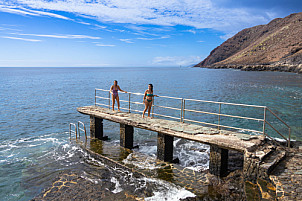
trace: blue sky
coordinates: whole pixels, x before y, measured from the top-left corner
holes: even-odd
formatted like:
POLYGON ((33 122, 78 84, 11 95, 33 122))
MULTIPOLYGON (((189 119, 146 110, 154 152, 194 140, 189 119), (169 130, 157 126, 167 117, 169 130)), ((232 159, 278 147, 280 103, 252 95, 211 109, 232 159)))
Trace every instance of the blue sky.
POLYGON ((284 17, 292 13, 302 12, 302 0, 243 0, 239 1, 231 0, 170 0, 166 1, 154 0, 0 0, 0 67, 121 67, 183 66, 187 66, 198 63, 209 55, 210 51, 242 29, 261 24, 265 24, 277 17, 284 17))

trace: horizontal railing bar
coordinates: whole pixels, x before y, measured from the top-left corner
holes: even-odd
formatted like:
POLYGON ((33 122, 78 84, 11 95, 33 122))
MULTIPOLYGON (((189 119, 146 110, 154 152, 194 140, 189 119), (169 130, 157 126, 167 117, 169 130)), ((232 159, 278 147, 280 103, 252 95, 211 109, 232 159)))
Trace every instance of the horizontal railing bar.
POLYGON ((130 103, 137 104, 144 105, 144 103, 138 102, 134 102, 130 101, 130 103))
POLYGON ((267 106, 252 105, 245 104, 231 103, 223 102, 209 101, 194 99, 185 99, 186 101, 190 101, 203 102, 210 103, 221 104, 234 105, 239 106, 254 107, 260 108, 264 108, 267 106))
POLYGON ((265 122, 272 128, 281 136, 287 141, 288 141, 287 138, 286 138, 275 128, 267 121, 265 122))
POLYGON ((164 115, 155 113, 153 113, 154 115, 159 116, 165 117, 169 118, 176 119, 180 120, 181 118, 169 116, 168 115, 164 115))
POLYGON ((135 95, 145 95, 143 93, 131 92, 127 92, 127 93, 135 95))
POLYGON ((96 105, 109 106, 109 105, 104 104, 100 103, 96 103, 96 105))
POLYGON ((288 125, 279 117, 271 110, 268 108, 267 108, 270 112, 284 124, 289 128, 291 127, 288 125))
POLYGON ((260 121, 264 121, 263 119, 259 119, 250 117, 236 116, 234 115, 222 114, 209 112, 201 111, 187 109, 183 109, 186 111, 200 113, 215 115, 219 116, 223 116, 230 117, 239 118, 251 120, 260 121))
POLYGON ((175 97, 163 96, 157 95, 157 97, 167 98, 171 99, 182 100, 182 98, 175 97))
POLYGON ((101 97, 99 96, 95 96, 96 98, 109 100, 110 98, 101 97))
POLYGON ((101 89, 95 88, 95 90, 101 91, 105 91, 109 92, 110 90, 101 89))
POLYGON ((197 120, 183 119, 186 121, 192 122, 199 123, 207 125, 216 126, 228 128, 239 130, 243 130, 253 132, 262 133, 262 131, 253 130, 249 129, 234 127, 222 125, 214 124, 205 122, 195 121, 197 120))
POLYGON ((156 107, 164 108, 168 109, 172 109, 180 111, 182 109, 170 107, 166 106, 154 105, 156 107))
POLYGON ((132 109, 130 110, 136 112, 141 112, 142 113, 144 111, 132 109))

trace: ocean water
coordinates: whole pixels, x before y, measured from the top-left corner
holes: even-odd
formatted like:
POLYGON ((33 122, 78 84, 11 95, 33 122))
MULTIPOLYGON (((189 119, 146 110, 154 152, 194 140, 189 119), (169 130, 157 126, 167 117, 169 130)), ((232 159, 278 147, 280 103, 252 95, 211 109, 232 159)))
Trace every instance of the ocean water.
MULTIPOLYGON (((248 72, 224 69, 215 70, 211 69, 189 68, 0 68, 0 88, 1 93, 0 110, 0 193, 2 200, 29 200, 37 195, 50 184, 50 180, 62 171, 69 170, 76 170, 85 177, 89 173, 96 171, 95 162, 77 145, 69 142, 69 123, 81 121, 89 127, 89 117, 82 115, 75 110, 79 107, 94 104, 94 88, 109 89, 114 80, 118 80, 120 87, 126 91, 143 93, 147 88, 149 83, 154 84, 154 94, 176 97, 258 105, 264 105, 268 107, 287 123, 291 128, 291 140, 302 140, 302 75, 290 73, 268 72, 248 72)), ((208 169, 208 146, 176 139, 174 143, 176 146, 174 155, 179 158, 181 166, 198 170, 208 169)), ((159 180, 150 182, 157 182, 158 189, 153 189, 154 196, 158 195, 157 199, 164 198, 177 200, 191 195, 192 193, 171 183, 159 180)), ((135 129, 134 139, 135 143, 140 145, 139 152, 151 157, 155 157, 156 151, 156 133, 139 129, 135 129)), ((221 113, 263 118, 263 110, 222 105, 221 113)), ((250 129, 262 130, 262 122, 257 122, 227 118, 221 118, 220 124, 250 129)), ((115 145, 119 143, 119 125, 115 123, 104 121, 104 130, 110 138, 109 144, 115 145)), ((218 108, 215 104, 204 104, 188 101, 185 108, 216 112, 218 108)), ((203 115, 187 112, 185 118, 212 123, 217 123, 217 117, 209 115, 203 115)), ((287 136, 287 128, 282 125, 279 120, 268 114, 266 119, 287 136)), ((167 106, 179 107, 181 103, 177 100, 159 99, 155 99, 155 104, 167 106)), ((179 117, 178 111, 156 108, 154 112, 179 117)), ((115 193, 124 187, 117 185, 122 182, 117 179, 106 181, 116 183, 115 193)), ((281 138, 267 127, 267 133, 276 138, 281 138)), ((136 101, 142 101, 142 96, 132 97, 136 101)), ((121 99, 127 99, 127 95, 120 94, 121 99)), ((113 175, 117 177, 118 173, 111 169, 113 175)), ((100 96, 108 96, 107 92, 102 94, 100 91, 100 96)), ((143 109, 138 106, 133 106, 134 109, 143 109)), ((135 185, 141 183, 138 181, 132 181, 135 185)), ((127 103, 122 103, 122 107, 127 107, 127 103)))

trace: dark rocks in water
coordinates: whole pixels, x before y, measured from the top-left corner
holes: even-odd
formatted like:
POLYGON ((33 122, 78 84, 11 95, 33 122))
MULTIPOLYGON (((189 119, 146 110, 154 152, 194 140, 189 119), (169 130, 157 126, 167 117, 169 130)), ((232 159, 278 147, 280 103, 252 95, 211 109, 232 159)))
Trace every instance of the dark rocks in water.
POLYGON ((212 51, 208 57, 194 67, 223 68, 232 68, 250 71, 280 71, 302 73, 302 13, 298 13, 292 14, 284 18, 278 18, 265 25, 261 25, 245 29, 239 32, 234 36, 230 38, 212 51))

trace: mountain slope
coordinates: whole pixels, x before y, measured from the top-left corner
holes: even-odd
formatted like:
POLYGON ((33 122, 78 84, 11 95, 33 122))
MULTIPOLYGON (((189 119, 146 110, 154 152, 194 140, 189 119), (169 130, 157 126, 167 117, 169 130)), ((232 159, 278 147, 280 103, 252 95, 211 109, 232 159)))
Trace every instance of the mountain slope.
POLYGON ((196 67, 225 68, 236 68, 246 70, 273 70, 299 72, 302 73, 302 13, 295 13, 297 14, 292 14, 284 18, 276 18, 266 25, 261 25, 245 29, 241 31, 231 38, 226 41, 222 44, 214 49, 207 58, 195 66, 196 67))

